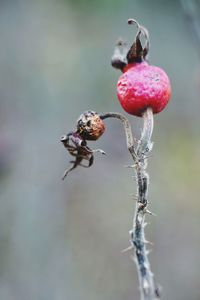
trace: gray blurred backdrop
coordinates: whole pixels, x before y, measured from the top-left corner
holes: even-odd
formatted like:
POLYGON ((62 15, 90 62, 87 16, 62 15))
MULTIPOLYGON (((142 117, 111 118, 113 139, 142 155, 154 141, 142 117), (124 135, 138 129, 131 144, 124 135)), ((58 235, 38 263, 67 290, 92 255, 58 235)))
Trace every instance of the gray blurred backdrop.
MULTIPOLYGON (((0 195, 0 300, 104 300, 139 299, 137 272, 130 251, 122 255, 121 250, 129 246, 129 235, 135 203, 130 194, 137 190, 130 170, 123 167, 132 161, 126 149, 125 139, 121 124, 114 120, 106 121, 107 129, 103 137, 96 143, 90 143, 90 147, 103 149, 108 153, 107 158, 96 154, 94 167, 87 169, 77 169, 61 182, 61 177, 71 158, 59 141, 60 136, 74 128, 76 119, 85 110, 122 112, 116 96, 116 83, 120 73, 109 65, 116 40, 121 36, 131 42, 136 32, 134 27, 127 26, 126 21, 130 17, 135 18, 149 29, 151 41, 150 62, 165 69, 171 79, 173 92, 172 99, 166 110, 155 117, 154 144, 153 155, 149 161, 150 185, 149 193, 150 207, 157 217, 148 217, 147 238, 154 243, 150 259, 157 281, 163 286, 163 300, 200 300, 200 186, 199 182, 200 170, 199 100, 200 88, 200 44, 198 37, 200 18, 200 1, 189 1, 189 7, 185 1, 133 0, 81 0, 0 0, 0 195)), ((129 116, 137 137, 142 124, 140 118, 129 116)))

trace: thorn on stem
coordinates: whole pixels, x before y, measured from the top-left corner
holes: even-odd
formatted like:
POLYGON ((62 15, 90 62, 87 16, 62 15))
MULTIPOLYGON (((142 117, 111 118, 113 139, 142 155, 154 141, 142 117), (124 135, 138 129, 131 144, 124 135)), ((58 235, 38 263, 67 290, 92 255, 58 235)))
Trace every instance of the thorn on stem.
POLYGON ((146 244, 149 244, 153 246, 154 244, 151 242, 147 240, 142 241, 146 244))
POLYGON ((153 157, 152 153, 151 155, 146 155, 142 158, 144 159, 148 159, 153 157))
POLYGON ((133 246, 132 245, 122 250, 121 249, 121 253, 125 253, 133 249, 133 246))
POLYGON ((144 212, 152 216, 156 217, 156 214, 146 209, 145 210, 144 212))
POLYGON ((125 168, 135 168, 136 166, 136 164, 132 165, 124 165, 125 168))

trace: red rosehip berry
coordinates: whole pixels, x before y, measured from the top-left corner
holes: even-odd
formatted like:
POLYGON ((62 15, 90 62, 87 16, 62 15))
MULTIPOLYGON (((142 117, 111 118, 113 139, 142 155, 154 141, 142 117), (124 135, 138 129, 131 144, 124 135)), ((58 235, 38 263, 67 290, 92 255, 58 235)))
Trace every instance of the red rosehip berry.
POLYGON ((113 67, 120 69, 123 73, 120 77, 117 84, 117 95, 121 105, 127 113, 138 116, 142 116, 145 110, 149 107, 151 107, 154 114, 158 113, 165 108, 170 99, 171 93, 171 88, 170 81, 165 71, 158 67, 150 65, 145 59, 149 49, 149 38, 148 31, 136 21, 132 19, 128 19, 128 24, 136 24, 139 29, 134 42, 127 54, 124 57, 120 52, 119 47, 125 46, 122 41, 118 42, 118 46, 115 51, 112 61, 113 67), (143 48, 140 38, 142 34, 146 42, 143 48))
POLYGON ((138 116, 142 116, 143 112, 149 107, 151 107, 154 114, 159 112, 163 110, 166 106, 170 98, 171 92, 171 88, 169 79, 167 75, 161 68, 154 66, 149 65, 147 62, 142 62, 140 63, 135 63, 129 64, 124 68, 123 73, 120 77, 117 84, 117 95, 121 105, 126 112, 130 114, 138 116))

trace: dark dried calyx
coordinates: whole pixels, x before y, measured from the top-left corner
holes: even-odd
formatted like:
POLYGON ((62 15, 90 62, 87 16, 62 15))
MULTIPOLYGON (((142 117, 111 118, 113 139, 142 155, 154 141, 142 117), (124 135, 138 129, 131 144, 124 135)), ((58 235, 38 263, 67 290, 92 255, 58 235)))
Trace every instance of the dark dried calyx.
POLYGON ((123 72, 123 70, 127 64, 136 63, 144 61, 148 53, 149 49, 149 35, 147 29, 139 24, 136 20, 132 19, 128 19, 128 24, 132 25, 132 24, 137 26, 138 30, 134 41, 130 49, 127 49, 126 43, 122 42, 121 40, 117 42, 114 54, 111 60, 111 64, 114 68, 119 69, 123 72), (143 42, 142 44, 142 40, 143 38, 143 42))
POLYGON ((128 22, 128 24, 133 25, 131 24, 136 24, 138 28, 138 31, 136 35, 135 40, 133 43, 133 44, 128 52, 126 57, 128 63, 140 62, 144 60, 145 60, 149 50, 149 35, 147 29, 139 24, 138 22, 133 19, 129 19, 128 22), (144 46, 142 46, 142 42, 141 39, 143 35, 144 41, 144 46))

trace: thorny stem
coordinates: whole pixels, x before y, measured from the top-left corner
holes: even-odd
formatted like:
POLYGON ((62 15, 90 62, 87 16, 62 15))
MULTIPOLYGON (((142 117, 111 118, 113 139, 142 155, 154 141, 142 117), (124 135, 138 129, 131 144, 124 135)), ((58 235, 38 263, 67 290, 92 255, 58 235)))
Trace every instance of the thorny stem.
POLYGON ((151 139, 153 128, 153 113, 151 108, 149 108, 144 112, 143 117, 144 123, 142 133, 140 139, 136 146, 134 143, 131 127, 129 122, 126 117, 120 114, 116 113, 109 113, 101 114, 99 118, 104 119, 111 117, 119 119, 123 124, 125 130, 128 150, 129 150, 131 154, 134 161, 134 166, 136 175, 137 185, 137 199, 135 213, 133 220, 133 227, 130 232, 130 238, 131 245, 134 250, 135 254, 135 261, 137 266, 139 279, 141 300, 151 300, 160 299, 160 293, 158 289, 155 284, 148 257, 148 251, 146 247, 147 242, 145 238, 144 228, 145 226, 145 217, 146 213, 150 213, 147 208, 148 204, 147 198, 149 179, 149 177, 146 171, 147 163, 147 154, 151 151, 152 147, 151 139))

